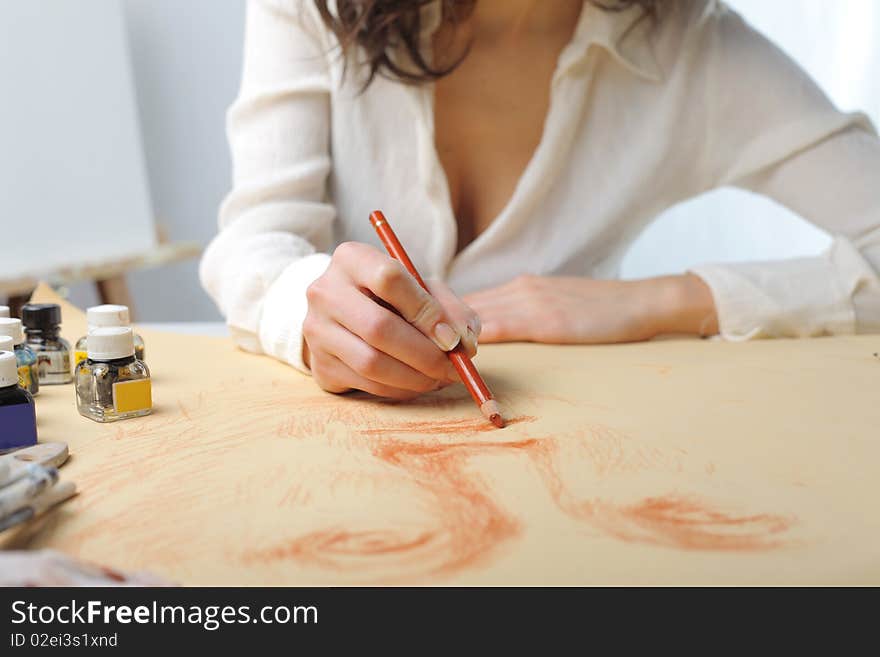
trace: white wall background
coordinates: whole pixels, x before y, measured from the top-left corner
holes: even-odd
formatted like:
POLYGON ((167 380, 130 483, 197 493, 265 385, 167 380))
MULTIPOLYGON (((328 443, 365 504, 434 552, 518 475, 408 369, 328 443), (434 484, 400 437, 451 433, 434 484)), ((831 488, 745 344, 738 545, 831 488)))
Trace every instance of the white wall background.
MULTIPOLYGON (((245 0, 124 0, 154 210, 172 239, 206 242, 215 234, 217 207, 229 187, 230 165, 224 129, 224 112, 238 90, 245 0)), ((681 271, 696 262, 787 257, 817 252, 827 243, 826 235, 769 201, 725 189, 669 211, 648 228, 631 250, 623 264, 623 276, 634 277, 681 271)), ((733 0, 729 2, 805 66, 843 109, 867 109, 877 123, 880 117, 880 0, 733 0)), ((220 317, 198 283, 196 262, 131 275, 130 280, 141 320, 208 320, 220 317)), ((91 291, 81 286, 74 291, 74 301, 87 304, 93 298, 91 291)))
POLYGON ((0 146, 0 236, 23 230, 39 237, 30 248, 4 249, 0 263, 0 277, 38 276, 45 270, 142 252, 156 241, 139 124, 121 3, 116 0, 91 0, 85 3, 73 3, 68 0, 41 0, 37 2, 0 2, 0 146))
MULTIPOLYGON (((165 228, 170 239, 206 244, 217 231, 217 208, 229 188, 231 168, 225 134, 225 111, 237 93, 240 76, 243 35, 244 0, 123 0, 153 207, 159 224, 165 228)), ((128 277, 139 320, 160 321, 221 319, 213 303, 199 287, 196 260, 168 267, 136 273, 128 277)), ((90 286, 76 285, 70 297, 81 306, 95 302, 95 295, 90 286)))
MULTIPOLYGON (((825 248, 830 240, 828 235, 772 201, 740 190, 721 189, 670 209, 647 228, 632 247, 622 263, 621 274, 627 279, 679 272, 697 263, 782 258, 814 254, 825 248)), ((880 118, 880 0, 727 0, 729 4, 803 66, 841 109, 866 111, 878 126, 880 118)))

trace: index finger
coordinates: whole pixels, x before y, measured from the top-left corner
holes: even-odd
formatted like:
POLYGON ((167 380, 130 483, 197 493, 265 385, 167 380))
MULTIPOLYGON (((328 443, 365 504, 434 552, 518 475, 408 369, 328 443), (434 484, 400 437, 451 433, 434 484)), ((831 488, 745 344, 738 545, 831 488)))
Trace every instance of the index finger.
POLYGON ((349 242, 339 246, 337 250, 344 249, 339 260, 346 274, 361 288, 368 291, 394 308, 407 321, 429 338, 442 350, 449 351, 457 345, 461 338, 460 334, 455 330, 442 305, 428 292, 421 287, 400 262, 367 245, 349 242))

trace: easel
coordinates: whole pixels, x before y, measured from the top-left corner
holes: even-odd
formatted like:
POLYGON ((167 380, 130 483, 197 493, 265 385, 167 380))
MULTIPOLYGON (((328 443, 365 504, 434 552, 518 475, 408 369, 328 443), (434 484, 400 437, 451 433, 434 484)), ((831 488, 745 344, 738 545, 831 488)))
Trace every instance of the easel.
POLYGON ((144 268, 163 266, 197 256, 201 248, 195 243, 168 243, 154 219, 137 110, 122 4, 111 0, 100 0, 75 5, 64 0, 45 0, 39 3, 23 1, 4 4, 0 21, 0 75, 10 102, 0 104, 0 142, 5 147, 0 162, 0 210, 4 228, 27 224, 31 239, 7 246, 0 261, 0 299, 5 298, 16 316, 40 281, 45 281, 64 297, 71 283, 93 282, 101 302, 134 306, 124 276, 144 268), (59 98, 65 98, 64 111, 46 111, 56 106, 59 98))
POLYGON ((13 316, 20 316, 20 307, 28 302, 39 281, 44 281, 64 296, 65 289, 75 283, 91 281, 95 286, 101 303, 123 304, 129 307, 133 317, 135 311, 125 278, 126 274, 142 269, 162 266, 186 260, 199 255, 201 249, 197 244, 189 242, 160 244, 150 250, 115 260, 109 260, 25 275, 19 278, 0 279, 0 296, 6 296, 13 316))

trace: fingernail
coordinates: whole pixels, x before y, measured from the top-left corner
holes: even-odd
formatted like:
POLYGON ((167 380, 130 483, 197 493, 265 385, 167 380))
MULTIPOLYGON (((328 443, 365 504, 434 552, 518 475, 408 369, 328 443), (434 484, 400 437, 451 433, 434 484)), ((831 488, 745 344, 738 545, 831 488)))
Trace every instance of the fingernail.
POLYGON ((475 331, 468 325, 467 331, 468 335, 468 340, 472 345, 475 351, 478 345, 478 337, 475 331))
POLYGON ((434 340, 437 345, 445 351, 449 351, 457 345, 460 339, 459 334, 449 325, 443 322, 440 322, 434 326, 434 340))

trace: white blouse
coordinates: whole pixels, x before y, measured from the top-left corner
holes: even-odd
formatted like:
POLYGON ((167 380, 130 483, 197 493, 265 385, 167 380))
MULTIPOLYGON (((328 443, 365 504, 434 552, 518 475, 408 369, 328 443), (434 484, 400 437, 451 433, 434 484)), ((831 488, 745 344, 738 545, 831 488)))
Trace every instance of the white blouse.
MULTIPOLYGON (((367 219, 373 209, 383 209, 423 276, 444 279, 460 294, 503 283, 522 273, 615 278, 621 258, 642 229, 665 208, 713 188, 731 184, 769 196, 834 235, 832 246, 818 257, 737 264, 707 264, 693 269, 711 288, 725 339, 880 331, 880 142, 865 115, 840 113, 800 68, 722 3, 706 0, 670 3, 656 26, 637 20, 639 9, 608 13, 586 1, 573 37, 558 59, 542 138, 506 206, 484 232, 459 253, 447 182, 434 145, 432 85, 409 86, 380 77, 361 95, 363 67, 350 66, 345 78, 337 41, 322 23, 311 0, 248 0, 244 70, 240 94, 228 114, 228 129, 234 161, 234 186, 220 209, 220 232, 205 251, 200 270, 203 285, 219 305, 238 343, 248 350, 267 353, 301 369, 301 327, 307 308, 305 289, 325 270, 336 243, 353 240, 380 245, 367 219)), ((439 23, 439 1, 425 8, 425 44, 439 23)))

